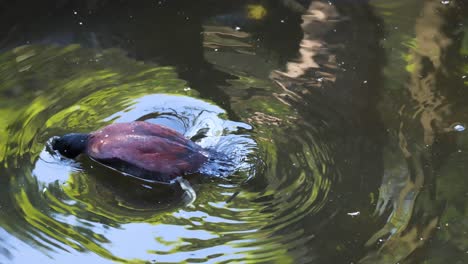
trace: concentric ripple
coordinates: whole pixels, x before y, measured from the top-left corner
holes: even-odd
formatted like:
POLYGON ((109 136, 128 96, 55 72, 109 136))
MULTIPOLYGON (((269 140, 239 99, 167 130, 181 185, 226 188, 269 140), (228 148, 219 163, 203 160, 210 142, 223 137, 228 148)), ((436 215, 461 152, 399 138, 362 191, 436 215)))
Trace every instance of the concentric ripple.
POLYGON ((10 118, 2 130, 2 137, 9 140, 2 147, 4 151, 2 173, 9 192, 5 200, 10 214, 2 217, 2 225, 10 235, 37 246, 39 250, 59 262, 67 253, 84 260, 91 254, 104 259, 120 262, 226 262, 230 261, 287 262, 310 254, 307 244, 313 240, 315 231, 297 228, 306 217, 320 213, 327 203, 328 194, 339 173, 330 168, 334 162, 328 142, 318 140, 322 129, 294 117, 296 113, 270 95, 241 100, 239 96, 253 84, 263 91, 276 91, 276 87, 270 83, 239 75, 239 79, 231 82, 225 91, 238 91, 231 95, 231 104, 241 119, 253 124, 229 120, 225 111, 211 102, 197 99, 196 87, 190 89, 185 82, 179 79, 172 68, 141 64, 127 58, 116 49, 98 52, 76 46, 60 47, 38 46, 24 46, 2 55, 2 76, 8 77, 3 89, 15 87, 22 90, 23 108, 17 109, 12 105, 3 109, 3 113, 10 113, 10 118), (90 132, 110 123, 131 121, 142 120, 168 126, 191 138, 205 148, 228 154, 230 159, 236 166, 233 174, 225 178, 190 179, 198 197, 193 207, 185 207, 173 189, 124 177, 85 158, 74 161, 60 159, 47 150, 47 142, 51 137, 71 132, 90 132))

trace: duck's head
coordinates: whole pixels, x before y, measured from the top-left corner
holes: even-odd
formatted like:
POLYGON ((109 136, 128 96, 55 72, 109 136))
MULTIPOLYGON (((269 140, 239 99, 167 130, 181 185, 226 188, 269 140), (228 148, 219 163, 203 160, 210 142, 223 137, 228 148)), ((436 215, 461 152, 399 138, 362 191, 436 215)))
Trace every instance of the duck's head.
POLYGON ((57 151, 62 155, 68 158, 72 159, 76 157, 80 154, 86 151, 88 141, 90 134, 75 133, 71 133, 57 138, 52 141, 52 148, 57 151))

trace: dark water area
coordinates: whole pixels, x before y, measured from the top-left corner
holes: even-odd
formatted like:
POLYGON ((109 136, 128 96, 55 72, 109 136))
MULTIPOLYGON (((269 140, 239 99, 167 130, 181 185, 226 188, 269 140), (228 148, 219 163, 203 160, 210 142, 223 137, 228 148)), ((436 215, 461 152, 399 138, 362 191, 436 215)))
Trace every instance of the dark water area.
MULTIPOLYGON (((118 1, 94 0, 78 1, 59 0, 36 1, 0 1, 0 111, 4 120, 0 124, 0 263, 147 263, 468 263, 468 180, 465 170, 468 163, 468 137, 465 129, 468 121, 468 4, 461 0, 433 1, 420 0, 318 1, 287 0, 269 1, 118 1), (203 173, 186 178, 197 197, 192 204, 187 204, 184 194, 166 186, 129 177, 103 166, 84 156, 74 160, 62 158, 48 148, 51 138, 72 132, 88 133, 109 124, 141 120, 170 127, 205 148, 226 154, 234 165, 225 177, 205 177, 203 173)), ((206 167, 204 173, 210 175, 215 168, 206 167)))

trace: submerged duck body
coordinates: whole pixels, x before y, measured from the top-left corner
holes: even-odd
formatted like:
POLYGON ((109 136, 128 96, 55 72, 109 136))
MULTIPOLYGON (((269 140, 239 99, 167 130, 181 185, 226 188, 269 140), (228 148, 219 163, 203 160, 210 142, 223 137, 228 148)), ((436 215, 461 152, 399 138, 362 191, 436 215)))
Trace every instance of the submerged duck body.
POLYGON ((208 160, 202 148, 170 128, 142 121, 136 121, 129 123, 119 123, 110 125, 89 134, 68 134, 53 141, 53 147, 66 157, 74 158, 81 153, 85 153, 91 158, 109 167, 139 178, 156 181, 168 182, 178 176, 194 173, 208 160))

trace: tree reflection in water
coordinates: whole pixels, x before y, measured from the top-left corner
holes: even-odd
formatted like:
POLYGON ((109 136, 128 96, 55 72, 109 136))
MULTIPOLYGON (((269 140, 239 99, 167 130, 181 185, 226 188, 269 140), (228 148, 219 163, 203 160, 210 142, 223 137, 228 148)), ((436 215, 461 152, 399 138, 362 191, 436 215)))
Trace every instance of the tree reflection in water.
MULTIPOLYGON (((446 5, 438 1, 293 1, 203 1, 196 4, 178 1, 44 1, 40 2, 15 1, 0 17, 1 41, 0 68, 3 122, 0 126, 1 152, 2 165, 0 181, 0 224, 9 234, 0 239, 3 246, 19 238, 41 248, 60 261, 67 251, 97 259, 101 257, 117 261, 134 260, 202 261, 309 262, 331 263, 346 262, 376 263, 417 262, 431 257, 436 264, 447 258, 452 263, 466 259, 465 218, 465 141, 463 131, 454 131, 454 124, 465 125, 466 74, 467 35, 466 25, 466 2, 453 0, 446 5), (199 184, 202 195, 194 210, 171 204, 157 212, 151 205, 158 200, 148 189, 140 189, 129 183, 111 182, 105 177, 90 178, 86 170, 62 171, 56 175, 73 175, 63 180, 70 186, 53 183, 44 190, 34 166, 47 138, 65 128, 90 130, 103 119, 131 106, 134 98, 162 91, 202 98, 222 107, 230 119, 252 123, 264 162, 230 204, 224 202, 239 187, 235 177, 232 183, 211 182, 199 184), (136 233, 146 242, 138 248, 121 238, 136 233), (134 192, 122 193, 130 185, 134 192)), ((18 259, 14 250, 0 245, 0 253, 7 258, 18 259)), ((96 175, 108 175, 98 169, 91 171, 96 175)), ((91 163, 84 161, 83 166, 91 167, 91 163)))

